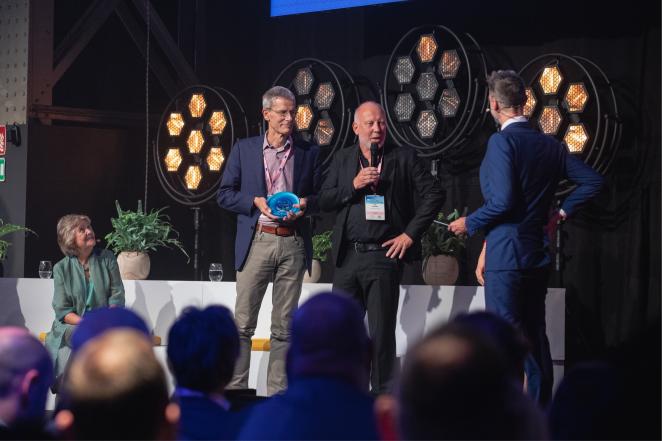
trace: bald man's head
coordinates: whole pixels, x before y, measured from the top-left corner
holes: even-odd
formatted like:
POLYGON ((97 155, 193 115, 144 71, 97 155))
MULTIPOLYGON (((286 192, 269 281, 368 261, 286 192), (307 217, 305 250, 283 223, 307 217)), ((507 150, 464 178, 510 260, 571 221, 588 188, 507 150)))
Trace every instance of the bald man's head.
POLYGON ((370 149, 370 144, 375 143, 381 148, 385 141, 387 129, 385 113, 383 108, 379 103, 371 101, 367 101, 358 106, 354 114, 354 121, 352 127, 359 140, 359 144, 362 149, 370 149))
POLYGON ((77 438, 87 439, 100 438, 111 439, 116 438, 153 439, 160 435, 160 431, 166 423, 166 407, 169 403, 164 371, 155 356, 150 343, 142 333, 124 328, 108 331, 99 337, 88 342, 74 357, 65 384, 65 391, 70 402, 70 409, 73 416, 73 431, 77 438))

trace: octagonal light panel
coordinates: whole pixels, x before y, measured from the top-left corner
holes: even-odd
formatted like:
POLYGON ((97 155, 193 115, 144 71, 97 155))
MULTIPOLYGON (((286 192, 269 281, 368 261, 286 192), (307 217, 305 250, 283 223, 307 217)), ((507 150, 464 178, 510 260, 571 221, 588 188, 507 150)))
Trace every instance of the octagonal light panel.
POLYGON ((419 133, 422 138, 430 138, 434 137, 434 136, 438 122, 436 117, 434 111, 430 110, 425 110, 420 113, 416 123, 416 127, 419 133))
POLYGON ((335 131, 332 120, 329 118, 323 118, 318 121, 314 133, 314 138, 316 143, 320 146, 326 146, 330 145, 334 135, 335 131))
POLYGON ((178 169, 182 161, 182 157, 180 152, 178 148, 170 148, 168 152, 164 158, 164 162, 166 166, 167 171, 172 172, 176 172, 178 169))
POLYGON ((432 34, 427 34, 421 36, 418 41, 416 48, 417 53, 421 62, 426 63, 430 62, 433 60, 438 48, 437 42, 432 34))
POLYGON ((224 158, 223 153, 221 147, 212 147, 208 155, 206 160, 208 167, 210 171, 220 171, 224 158))
POLYGON ((437 91, 439 85, 434 73, 422 73, 419 78, 416 85, 416 89, 418 93, 420 99, 426 101, 433 100, 437 91))
POLYGON ((449 88, 442 91, 441 97, 439 103, 439 110, 443 117, 454 117, 459 109, 460 103, 460 96, 455 88, 449 88))
POLYGON ((557 66, 551 66, 545 67, 539 79, 539 83, 545 95, 556 94, 563 79, 561 72, 557 66))
POLYGON ((588 93, 583 83, 571 83, 569 86, 564 98, 564 102, 568 111, 574 113, 578 113, 583 112, 584 109, 588 100, 588 93))
POLYGON ((325 110, 330 108, 333 102, 335 95, 335 90, 330 82, 326 82, 321 84, 320 84, 315 94, 314 100, 314 104, 317 109, 321 110, 325 110))
POLYGON ((295 118, 295 123, 297 130, 301 131, 305 131, 309 130, 314 115, 313 114, 312 110, 308 104, 298 105, 297 108, 295 118))
POLYGON ((524 116, 528 118, 532 115, 535 109, 537 102, 535 95, 531 87, 527 87, 525 90, 527 98, 523 111, 524 116))
POLYGON ((182 114, 178 112, 171 113, 166 125, 170 136, 179 136, 182 130, 185 125, 182 114))
POLYGON ((415 108, 415 101, 410 93, 402 93, 397 96, 394 106, 394 111, 396 118, 398 122, 406 122, 410 121, 413 115, 415 108))
POLYGON ((227 124, 226 116, 224 111, 213 111, 209 121, 210 130, 213 135, 221 135, 223 132, 227 124))
POLYGON ((545 106, 541 114, 538 122, 540 127, 541 131, 546 134, 555 135, 558 131, 562 118, 560 112, 556 106, 545 106))
POLYGON ((203 94, 193 94, 190 101, 188 106, 191 116, 195 118, 200 118, 203 114, 206 107, 206 102, 203 94))
POLYGON ((570 124, 563 139, 570 153, 582 153, 586 145, 589 138, 587 131, 582 123, 577 123, 575 124, 570 124))
POLYGON ((200 130, 192 130, 187 140, 187 144, 189 152, 193 154, 196 154, 200 152, 204 143, 204 138, 200 130))
POLYGON ((393 69, 393 73, 395 77, 399 84, 407 84, 411 82, 413 78, 415 71, 415 67, 411 59, 407 56, 398 57, 393 69))
POLYGON ((314 77, 312 71, 308 68, 302 68, 297 71, 297 73, 293 82, 295 90, 298 95, 306 95, 310 93, 314 81, 314 77))
POLYGON ((460 67, 461 61, 459 56, 456 50, 445 50, 442 54, 440 59, 438 71, 442 78, 447 79, 452 79, 456 77, 460 67))
POLYGON ((196 190, 201 182, 202 176, 201 172, 200 167, 196 165, 191 165, 188 169, 185 175, 184 180, 188 189, 191 190, 196 190))

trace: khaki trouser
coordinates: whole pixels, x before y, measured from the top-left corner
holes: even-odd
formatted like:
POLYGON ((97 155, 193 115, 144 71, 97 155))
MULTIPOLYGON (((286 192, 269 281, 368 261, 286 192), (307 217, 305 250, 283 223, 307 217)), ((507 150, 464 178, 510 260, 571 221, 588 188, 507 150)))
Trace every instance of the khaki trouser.
POLYGON ((247 389, 248 383, 251 348, 251 339, 255 331, 259 311, 268 283, 273 281, 270 350, 267 377, 267 394, 272 395, 287 388, 285 365, 286 354, 289 342, 291 317, 300 297, 305 269, 305 252, 302 238, 297 235, 282 237, 262 232, 256 232, 243 269, 237 272, 235 318, 240 338, 240 354, 236 364, 233 378, 227 389, 247 389))

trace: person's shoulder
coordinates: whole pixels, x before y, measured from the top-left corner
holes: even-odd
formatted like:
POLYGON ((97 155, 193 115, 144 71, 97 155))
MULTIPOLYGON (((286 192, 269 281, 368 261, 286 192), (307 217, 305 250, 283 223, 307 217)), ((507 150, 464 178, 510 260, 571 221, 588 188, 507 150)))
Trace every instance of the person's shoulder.
POLYGON ((64 256, 64 257, 53 265, 53 273, 65 271, 68 267, 72 258, 72 257, 68 256, 64 256))
POLYGON ((264 135, 258 135, 256 136, 238 139, 235 144, 234 148, 246 148, 251 147, 256 145, 261 146, 264 141, 264 135))
POLYGON ((300 137, 296 136, 292 138, 293 145, 294 145, 296 149, 299 149, 309 151, 316 152, 319 150, 319 146, 313 142, 307 141, 300 137))

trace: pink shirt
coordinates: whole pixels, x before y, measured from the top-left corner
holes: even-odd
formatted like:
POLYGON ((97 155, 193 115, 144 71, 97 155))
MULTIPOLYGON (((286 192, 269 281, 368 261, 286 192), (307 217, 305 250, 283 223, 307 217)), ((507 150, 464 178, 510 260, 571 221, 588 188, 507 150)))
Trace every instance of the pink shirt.
MULTIPOLYGON (((264 161, 272 179, 271 189, 265 173, 265 178, 268 196, 284 191, 293 192, 293 182, 294 154, 292 138, 290 136, 282 147, 276 148, 269 145, 266 134, 263 143, 263 151, 264 161), (282 160, 291 148, 292 150, 288 157, 284 167, 282 173, 277 173, 282 160)), ((270 219, 262 214, 257 221, 261 224, 275 226, 280 224, 270 219)))

